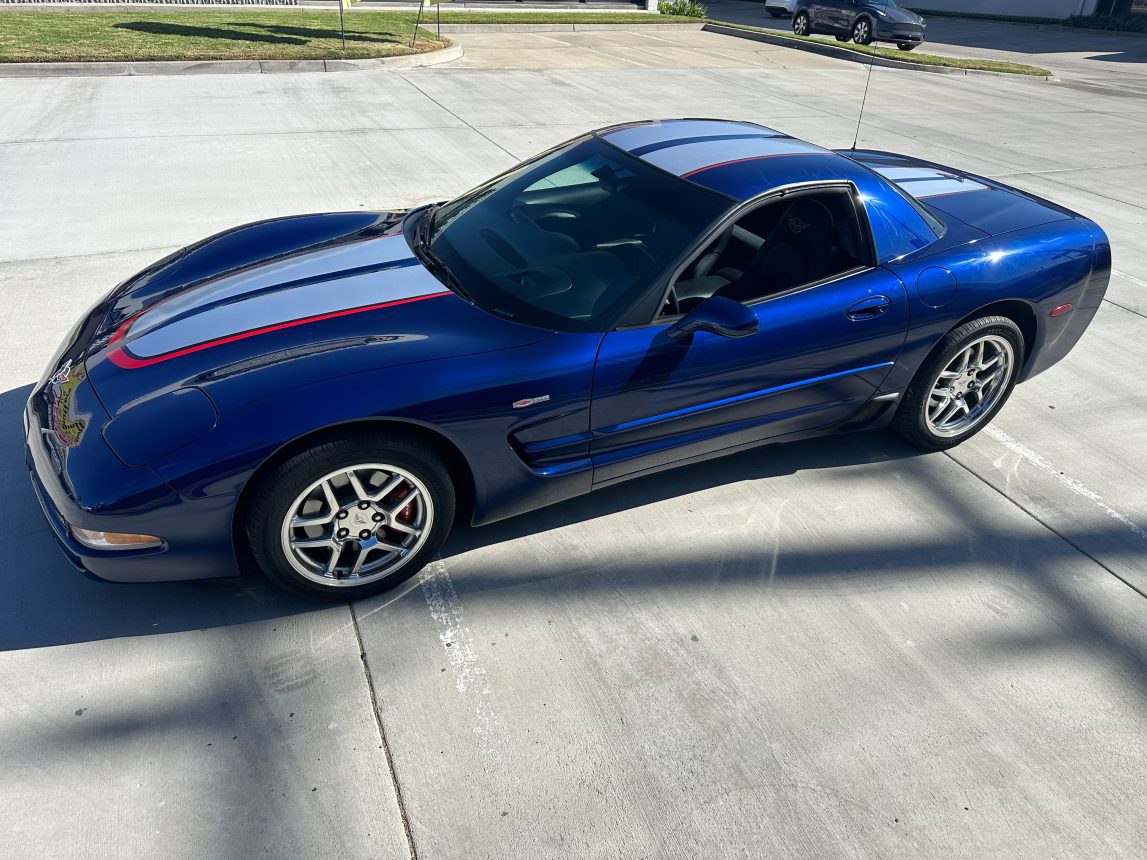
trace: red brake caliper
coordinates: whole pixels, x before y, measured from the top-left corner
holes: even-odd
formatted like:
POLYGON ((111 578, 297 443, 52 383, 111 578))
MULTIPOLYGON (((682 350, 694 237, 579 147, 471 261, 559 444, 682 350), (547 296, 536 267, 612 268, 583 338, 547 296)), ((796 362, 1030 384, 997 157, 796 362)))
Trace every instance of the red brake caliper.
MULTIPOLYGON (((413 499, 406 505, 397 513, 396 518, 408 525, 413 521, 413 499)), ((395 490, 387 500, 388 506, 392 506, 410 494, 410 489, 399 488, 395 490)))

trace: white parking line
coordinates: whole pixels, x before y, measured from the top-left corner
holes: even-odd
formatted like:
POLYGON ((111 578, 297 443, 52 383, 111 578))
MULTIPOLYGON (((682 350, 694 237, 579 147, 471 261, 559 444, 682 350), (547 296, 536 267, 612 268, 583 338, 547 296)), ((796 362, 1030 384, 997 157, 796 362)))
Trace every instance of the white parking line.
POLYGON ((495 705, 493 696, 469 629, 463 622, 463 610, 445 563, 440 559, 436 559, 419 572, 418 577, 431 616, 439 628, 438 635, 453 673, 456 689, 468 705, 471 728, 478 737, 479 750, 484 754, 493 754, 503 747, 507 737, 505 724, 495 705))
POLYGON ((1147 282, 1121 271, 1112 269, 1112 273, 1141 287, 1147 288, 1147 282))
POLYGON ((1072 492, 1088 501, 1107 516, 1123 524, 1142 540, 1147 541, 1147 529, 1140 526, 1126 516, 1103 501, 1101 496, 1088 488, 1079 481, 1065 474, 1054 464, 1016 440, 1008 434, 994 425, 989 425, 984 429, 984 433, 997 441, 1009 450, 1034 466, 1052 477, 1072 492))

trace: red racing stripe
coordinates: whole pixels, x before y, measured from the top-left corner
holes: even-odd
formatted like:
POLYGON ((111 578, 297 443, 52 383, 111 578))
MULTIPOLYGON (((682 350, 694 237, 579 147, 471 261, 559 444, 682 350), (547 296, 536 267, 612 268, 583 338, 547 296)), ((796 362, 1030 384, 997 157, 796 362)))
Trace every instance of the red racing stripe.
MULTIPOLYGON (((271 332, 320 321, 424 300, 452 294, 449 291, 433 293, 316 315, 262 327, 215 339, 177 350, 146 358, 141 358, 131 355, 124 346, 116 346, 108 353, 108 358, 119 367, 129 369, 143 367, 217 346, 271 332)), ((130 318, 120 327, 109 341, 109 347, 121 342, 131 324, 145 311, 130 318)))

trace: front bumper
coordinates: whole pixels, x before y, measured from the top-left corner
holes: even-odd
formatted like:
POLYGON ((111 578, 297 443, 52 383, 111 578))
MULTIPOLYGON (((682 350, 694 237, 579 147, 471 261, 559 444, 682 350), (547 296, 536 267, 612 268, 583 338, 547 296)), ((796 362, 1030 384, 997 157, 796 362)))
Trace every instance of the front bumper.
POLYGON ((236 496, 218 496, 189 500, 177 495, 149 469, 125 467, 105 444, 98 430, 106 416, 82 374, 71 388, 46 380, 33 391, 25 410, 25 457, 32 486, 54 536, 68 560, 81 571, 111 582, 153 582, 238 576, 231 534, 236 496), (98 550, 83 545, 73 538, 68 525, 95 530, 160 535, 162 546, 134 549, 98 550), (60 393, 61 387, 67 392, 66 403, 60 393))
POLYGON ((878 22, 876 30, 876 38, 881 41, 914 44, 921 44, 925 39, 925 31, 921 26, 917 25, 886 22, 878 22))

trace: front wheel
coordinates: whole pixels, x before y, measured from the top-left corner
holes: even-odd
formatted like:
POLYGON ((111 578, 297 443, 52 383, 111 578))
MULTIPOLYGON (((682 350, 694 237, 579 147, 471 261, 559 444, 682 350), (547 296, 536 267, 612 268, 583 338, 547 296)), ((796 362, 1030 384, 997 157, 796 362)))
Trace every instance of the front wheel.
POLYGON ((857 44, 862 45, 869 45, 873 40, 872 26, 868 18, 860 18, 853 26, 851 33, 853 41, 857 44))
POLYGON ((931 357, 916 373, 893 420, 892 429, 909 442, 924 449, 939 450, 954 447, 978 432, 995 416, 1010 396, 1024 359, 1024 339, 1018 327, 1010 318, 986 315, 962 325, 947 334, 931 357))
POLYGON ((796 36, 806 36, 810 35, 811 29, 811 22, 807 12, 802 11, 797 14, 793 21, 793 31, 796 36))
POLYGON ((440 548, 453 524, 455 494, 446 468, 432 448, 415 439, 398 436, 363 434, 329 441, 289 457, 260 480, 248 509, 246 532, 253 559, 270 580, 287 589, 314 598, 339 601, 358 599, 391 588, 417 573, 440 548))

